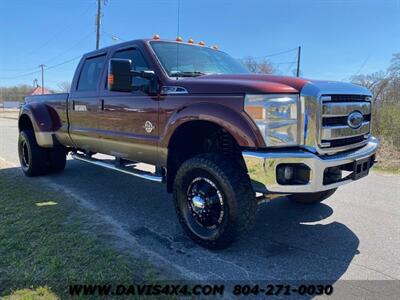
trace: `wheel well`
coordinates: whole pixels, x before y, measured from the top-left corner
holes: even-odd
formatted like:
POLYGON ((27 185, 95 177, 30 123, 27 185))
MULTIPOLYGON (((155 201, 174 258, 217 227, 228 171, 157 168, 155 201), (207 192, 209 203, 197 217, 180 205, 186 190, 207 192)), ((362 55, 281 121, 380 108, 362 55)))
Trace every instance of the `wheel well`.
POLYGON ((18 125, 19 131, 28 130, 33 130, 33 125, 29 117, 25 114, 24 114, 19 117, 18 125))
POLYGON ((184 161, 199 154, 206 153, 220 153, 236 161, 246 170, 245 164, 242 156, 240 147, 232 135, 222 127, 214 123, 206 121, 191 121, 178 127, 171 138, 168 148, 167 171, 167 191, 172 192, 173 183, 178 169, 184 161))

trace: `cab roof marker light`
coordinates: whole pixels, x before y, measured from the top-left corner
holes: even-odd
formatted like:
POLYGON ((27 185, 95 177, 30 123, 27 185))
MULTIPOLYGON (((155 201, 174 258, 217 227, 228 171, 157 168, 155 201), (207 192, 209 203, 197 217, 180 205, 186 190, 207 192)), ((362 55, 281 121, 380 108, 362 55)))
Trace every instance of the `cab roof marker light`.
POLYGON ((176 41, 178 42, 182 42, 183 41, 182 37, 178 36, 177 38, 176 36, 176 41))
POLYGON ((189 44, 193 44, 194 42, 194 41, 191 37, 188 41, 189 44))
POLYGON ((205 42, 204 41, 200 41, 198 44, 202 46, 205 46, 205 42))
POLYGON ((154 34, 153 39, 155 40, 159 40, 160 38, 161 37, 157 34, 154 34))
POLYGON ((218 45, 214 45, 213 44, 212 49, 217 50, 219 49, 218 45))

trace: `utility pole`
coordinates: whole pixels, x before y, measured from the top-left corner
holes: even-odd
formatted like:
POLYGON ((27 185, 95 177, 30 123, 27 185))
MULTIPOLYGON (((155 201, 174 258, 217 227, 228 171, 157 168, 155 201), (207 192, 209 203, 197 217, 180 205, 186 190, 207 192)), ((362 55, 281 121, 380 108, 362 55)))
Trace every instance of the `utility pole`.
POLYGON ((297 67, 296 76, 299 77, 300 75, 300 66, 301 50, 301 46, 298 47, 297 63, 297 67))
POLYGON ((101 0, 97 0, 97 8, 96 25, 96 50, 99 49, 100 43, 100 35, 101 17, 101 0))
POLYGON ((42 90, 42 94, 44 94, 44 69, 45 65, 43 64, 39 65, 39 66, 41 69, 41 78, 42 90))

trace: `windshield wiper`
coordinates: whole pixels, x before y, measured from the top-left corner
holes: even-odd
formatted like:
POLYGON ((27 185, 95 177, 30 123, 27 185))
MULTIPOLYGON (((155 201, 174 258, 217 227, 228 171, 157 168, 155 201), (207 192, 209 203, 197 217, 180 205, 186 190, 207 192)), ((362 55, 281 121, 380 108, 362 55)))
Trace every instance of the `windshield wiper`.
POLYGON ((206 75, 205 73, 197 71, 182 71, 178 72, 175 72, 171 74, 171 76, 176 77, 195 77, 199 76, 206 75))

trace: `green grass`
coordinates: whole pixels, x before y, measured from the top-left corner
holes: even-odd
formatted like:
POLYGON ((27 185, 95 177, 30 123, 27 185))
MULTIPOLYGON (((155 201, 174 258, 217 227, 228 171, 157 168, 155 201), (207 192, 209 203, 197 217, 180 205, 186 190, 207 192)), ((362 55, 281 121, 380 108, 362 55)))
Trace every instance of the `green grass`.
POLYGON ((374 165, 373 170, 377 172, 387 173, 391 174, 400 175, 400 168, 396 166, 397 167, 390 167, 384 166, 386 167, 381 166, 378 164, 376 165, 374 165))
POLYGON ((5 299, 46 299, 67 298, 68 283, 88 284, 109 283, 125 283, 140 280, 152 281, 156 279, 155 273, 148 263, 134 258, 113 248, 102 239, 103 232, 97 232, 91 224, 91 213, 78 208, 71 199, 67 198, 61 191, 57 191, 39 186, 37 180, 23 177, 20 172, 13 169, 0 169, 0 296, 5 296, 5 299))
POLYGON ((39 287, 35 289, 23 289, 15 291, 10 295, 3 297, 4 300, 56 300, 60 298, 55 294, 47 287, 39 287))

